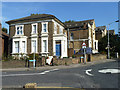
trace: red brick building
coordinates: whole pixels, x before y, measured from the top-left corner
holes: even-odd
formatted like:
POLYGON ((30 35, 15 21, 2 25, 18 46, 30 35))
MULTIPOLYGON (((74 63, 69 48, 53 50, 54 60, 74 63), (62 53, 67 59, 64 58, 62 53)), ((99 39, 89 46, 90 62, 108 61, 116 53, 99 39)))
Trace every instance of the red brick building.
MULTIPOLYGON (((98 40, 95 39, 95 28, 96 28, 94 19, 90 19, 92 20, 76 21, 78 22, 73 21, 75 22, 69 22, 65 23, 68 30, 69 30, 70 34, 68 39, 69 41, 68 45, 69 47, 67 48, 73 48, 74 51, 74 54, 78 53, 79 51, 82 47, 82 43, 85 42, 87 46, 87 47, 92 49, 92 53, 98 53, 98 40)), ((71 49, 70 52, 70 53, 73 52, 71 49)))
POLYGON ((100 27, 96 27, 95 31, 96 39, 99 41, 102 37, 106 36, 107 33, 106 26, 98 26, 100 27))

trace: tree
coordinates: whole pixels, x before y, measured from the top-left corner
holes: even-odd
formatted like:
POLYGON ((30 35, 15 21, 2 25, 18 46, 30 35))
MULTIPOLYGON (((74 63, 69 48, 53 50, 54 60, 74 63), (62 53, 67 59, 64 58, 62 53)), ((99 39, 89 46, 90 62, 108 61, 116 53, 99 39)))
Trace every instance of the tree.
POLYGON ((7 28, 4 28, 3 26, 2 31, 6 33, 7 33, 7 28))
MULTIPOLYGON (((118 52, 120 56, 120 37, 117 36, 119 35, 110 35, 110 54, 111 56, 115 56, 115 52, 118 52)), ((101 38, 98 44, 98 49, 100 53, 104 52, 107 53, 108 52, 107 48, 108 42, 108 36, 106 35, 105 37, 101 38)))

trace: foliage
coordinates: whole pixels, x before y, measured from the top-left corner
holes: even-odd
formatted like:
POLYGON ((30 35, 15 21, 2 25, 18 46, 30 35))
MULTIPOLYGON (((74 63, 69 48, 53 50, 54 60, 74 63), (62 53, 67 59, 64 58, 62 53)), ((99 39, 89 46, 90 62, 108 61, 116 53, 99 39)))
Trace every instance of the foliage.
MULTIPOLYGON (((117 52, 118 52, 120 56, 120 37, 117 36, 119 35, 110 35, 110 52, 111 56, 114 56, 116 51, 117 52)), ((105 37, 101 38, 99 42, 98 43, 98 49, 100 53, 107 53, 107 47, 106 49, 108 42, 108 36, 106 35, 105 37)))
MULTIPOLYGON (((34 54, 28 54, 27 60, 28 59, 29 60, 33 60, 34 58, 34 54)), ((38 60, 39 60, 40 56, 39 54, 35 54, 35 59, 38 60)))
POLYGON ((72 55, 72 58, 75 58, 75 55, 72 55))
POLYGON ((3 26, 2 31, 6 33, 7 33, 7 28, 4 28, 3 26))
POLYGON ((4 57, 3 55, 2 60, 3 61, 7 61, 14 60, 14 57, 10 55, 7 56, 9 57, 4 57))

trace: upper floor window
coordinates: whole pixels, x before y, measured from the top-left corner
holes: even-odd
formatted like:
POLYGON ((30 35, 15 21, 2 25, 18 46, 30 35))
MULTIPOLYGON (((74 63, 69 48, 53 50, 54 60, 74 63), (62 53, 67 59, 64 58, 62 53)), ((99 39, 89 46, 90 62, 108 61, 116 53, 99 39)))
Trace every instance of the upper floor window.
POLYGON ((64 29, 60 28, 60 34, 63 34, 63 30, 64 29))
POLYGON ((49 31, 47 30, 48 28, 48 22, 42 22, 42 32, 45 33, 49 31))
POLYGON ((70 39, 73 40, 73 33, 71 33, 70 39))
POLYGON ((45 29, 43 29, 45 33, 47 31, 46 28, 47 30, 46 25, 47 24, 43 24, 43 27, 45 29))
POLYGON ((57 26, 58 25, 54 24, 54 33, 57 34, 57 26))
POLYGON ((16 35, 23 35, 23 25, 17 25, 16 28, 16 35))
POLYGON ((33 24, 32 25, 32 34, 37 34, 37 23, 33 24))

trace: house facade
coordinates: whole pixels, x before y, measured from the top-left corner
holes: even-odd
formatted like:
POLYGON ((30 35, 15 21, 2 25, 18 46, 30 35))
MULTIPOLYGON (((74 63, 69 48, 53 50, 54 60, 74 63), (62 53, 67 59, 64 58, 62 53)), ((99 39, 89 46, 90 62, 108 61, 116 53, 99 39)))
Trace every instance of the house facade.
POLYGON ((106 26, 98 26, 100 27, 96 27, 95 30, 96 39, 99 41, 102 37, 106 36, 107 33, 106 26))
POLYGON ((63 58, 63 57, 67 57, 67 32, 64 28, 64 23, 62 23, 59 19, 52 15, 46 14, 37 14, 26 17, 9 21, 5 22, 9 24, 9 30, 10 42, 11 42, 9 47, 10 47, 11 50, 8 51, 10 51, 12 55, 19 54, 25 54, 23 55, 35 53, 40 54, 43 56, 52 56, 54 55, 63 58))
POLYGON ((85 42, 87 46, 85 47, 92 48, 92 53, 98 53, 98 40, 96 40, 95 35, 95 28, 96 28, 94 19, 90 20, 80 21, 75 22, 65 23, 67 28, 70 33, 68 34, 70 34, 69 37, 69 43, 68 47, 69 46, 68 48, 73 48, 74 50, 74 54, 78 52, 79 52, 79 51, 82 47, 82 43, 85 42))

